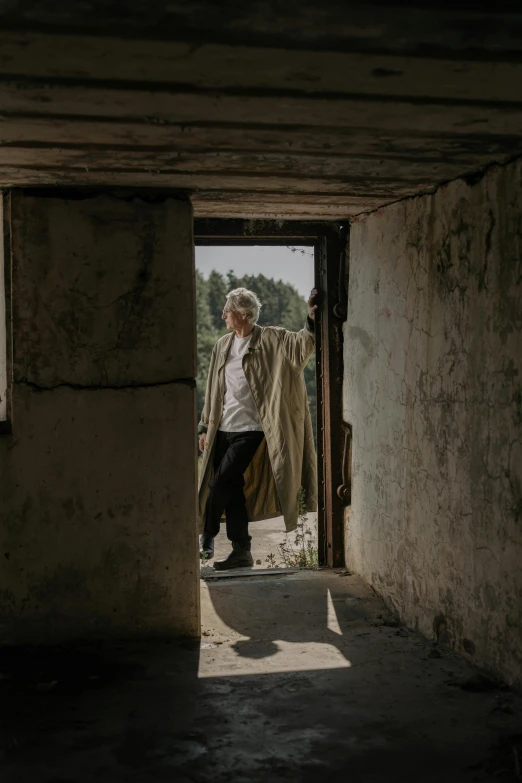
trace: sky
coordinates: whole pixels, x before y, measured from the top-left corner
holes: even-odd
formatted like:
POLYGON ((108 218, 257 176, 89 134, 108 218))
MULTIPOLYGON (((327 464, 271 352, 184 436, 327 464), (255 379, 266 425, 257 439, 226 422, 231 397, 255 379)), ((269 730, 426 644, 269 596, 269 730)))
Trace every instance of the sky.
POLYGON ((293 285, 302 296, 307 299, 314 284, 314 271, 313 248, 292 246, 296 248, 295 252, 284 246, 195 246, 196 267, 206 278, 213 269, 223 274, 231 270, 238 276, 249 274, 262 274, 269 278, 274 278, 293 285))

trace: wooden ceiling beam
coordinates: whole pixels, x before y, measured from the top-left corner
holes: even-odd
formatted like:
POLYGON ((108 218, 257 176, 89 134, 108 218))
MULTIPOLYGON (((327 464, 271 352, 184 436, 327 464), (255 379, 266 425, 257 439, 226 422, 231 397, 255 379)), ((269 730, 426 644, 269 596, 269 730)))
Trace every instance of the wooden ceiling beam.
POLYGON ((506 0, 493 4, 484 0, 477 0, 471 5, 448 0, 373 1, 353 3, 340 0, 319 3, 315 0, 286 0, 274 14, 272 4, 260 0, 250 3, 239 3, 235 0, 201 0, 197 3, 184 0, 135 0, 122 11, 121 0, 94 0, 81 4, 63 0, 11 0, 1 6, 0 15, 1 29, 44 31, 51 33, 84 34, 100 37, 111 36, 134 39, 183 40, 197 47, 204 42, 220 42, 235 46, 247 43, 252 46, 298 50, 304 48, 315 51, 349 51, 369 54, 386 53, 437 58, 486 59, 496 60, 520 58, 522 51, 522 16, 519 2, 506 0))
POLYGON ((90 117, 136 121, 146 118, 150 121, 191 125, 198 122, 235 124, 254 122, 260 125, 300 126, 310 128, 364 128, 374 133, 398 132, 411 133, 412 128, 424 133, 452 133, 456 138, 470 132, 497 135, 518 135, 522 126, 522 103, 501 108, 493 105, 454 105, 445 101, 426 104, 402 100, 385 101, 375 98, 364 100, 346 97, 340 100, 305 97, 301 98, 242 96, 144 90, 127 90, 77 85, 55 86, 44 83, 34 85, 5 80, 0 82, 0 107, 11 118, 22 117, 27 114, 33 117, 90 117))
POLYGON ((462 162, 450 162, 435 156, 430 160, 416 160, 414 156, 393 157, 389 159, 384 155, 359 158, 355 156, 338 157, 292 153, 279 154, 246 152, 182 152, 153 149, 97 147, 89 144, 79 148, 68 147, 5 145, 0 147, 0 181, 3 171, 17 168, 86 170, 112 172, 133 171, 138 174, 150 171, 173 177, 193 177, 195 187, 202 178, 218 177, 225 182, 230 178, 264 178, 277 179, 282 187, 295 187, 337 190, 355 184, 377 191, 397 187, 407 187, 450 180, 467 172, 462 162), (307 185, 300 186, 300 181, 306 181, 307 185))
POLYGON ((28 147, 53 147, 65 149, 139 149, 145 152, 219 152, 265 154, 319 155, 323 157, 409 159, 431 163, 438 160, 452 161, 466 166, 475 164, 480 155, 501 157, 513 153, 522 146, 521 134, 501 135, 469 132, 465 135, 443 134, 432 131, 420 132, 415 129, 394 131, 365 128, 313 128, 297 126, 269 126, 253 123, 231 126, 224 123, 188 125, 80 117, 62 118, 55 116, 36 116, 11 117, 5 111, 0 122, 0 145, 28 147))
POLYGON ((443 101, 519 102, 522 79, 522 62, 494 62, 442 60, 428 57, 408 57, 399 54, 371 55, 355 52, 317 52, 247 46, 231 46, 217 43, 196 45, 182 41, 123 40, 119 37, 70 36, 12 32, 4 30, 0 34, 0 71, 3 79, 9 77, 49 81, 71 79, 77 82, 123 83, 134 89, 165 86, 170 89, 201 90, 266 92, 299 96, 337 97, 372 96, 405 99, 427 99, 443 101))

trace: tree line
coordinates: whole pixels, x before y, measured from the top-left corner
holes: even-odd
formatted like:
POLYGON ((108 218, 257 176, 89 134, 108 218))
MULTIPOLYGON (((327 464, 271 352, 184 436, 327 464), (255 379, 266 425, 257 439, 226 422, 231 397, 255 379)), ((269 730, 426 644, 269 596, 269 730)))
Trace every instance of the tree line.
MULTIPOLYGON (((227 293, 234 288, 244 287, 256 292, 262 304, 259 322, 259 326, 280 326, 293 331, 298 331, 304 327, 307 313, 307 302, 303 299, 292 285, 266 277, 261 274, 238 277, 232 272, 223 275, 216 271, 212 271, 207 279, 196 269, 197 340, 198 360, 197 389, 198 419, 201 414, 212 348, 220 337, 227 332, 222 316, 227 293)), ((304 375, 310 406, 314 436, 316 431, 315 351, 304 370, 304 375)))

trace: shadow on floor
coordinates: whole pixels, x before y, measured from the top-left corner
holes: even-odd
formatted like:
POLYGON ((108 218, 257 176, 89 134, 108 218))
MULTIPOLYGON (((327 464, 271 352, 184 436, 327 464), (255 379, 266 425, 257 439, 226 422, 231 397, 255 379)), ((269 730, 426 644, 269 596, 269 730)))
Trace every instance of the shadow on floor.
POLYGON ((1 783, 155 783, 240 783, 296 781, 307 783, 413 781, 417 783, 514 781, 522 733, 519 695, 490 683, 481 688, 468 688, 476 673, 470 666, 399 626, 357 579, 329 572, 301 572, 289 578, 251 578, 202 586, 203 643, 150 641, 145 643, 71 645, 49 648, 4 648, 0 655, 0 701, 2 716, 0 775, 1 783))
POLYGON ((360 596, 347 595, 344 582, 339 579, 317 579, 318 572, 311 571, 290 575, 238 578, 227 580, 208 580, 206 584, 213 611, 223 624, 238 635, 233 647, 238 655, 259 659, 277 654, 284 644, 301 645, 304 655, 310 656, 310 645, 320 645, 324 648, 321 654, 323 662, 327 647, 334 647, 348 662, 353 652, 353 646, 349 631, 355 624, 366 623, 370 616, 375 620, 379 614, 393 624, 397 624, 378 600, 371 601, 368 595, 365 602, 360 596))
MULTIPOLYGON (((202 584, 203 627, 207 646, 201 651, 200 678, 224 682, 230 690, 216 701, 222 740, 213 744, 212 757, 217 770, 231 762, 231 780, 260 780, 335 781, 346 779, 359 782, 414 781, 419 783, 517 780, 518 754, 522 757, 521 697, 476 672, 470 665, 401 626, 372 591, 353 575, 326 571, 303 571, 287 577, 251 577, 226 581, 208 581, 202 584), (234 723, 241 741, 238 748, 234 740, 234 723), (227 746, 234 761, 227 761, 227 746)), ((191 770, 196 779, 207 781, 203 759, 191 770)))
POLYGON ((151 766, 162 767, 157 755, 169 757, 169 765, 179 767, 192 759, 196 751, 190 729, 193 723, 200 644, 195 640, 155 641, 146 642, 110 643, 80 643, 46 646, 5 647, 0 649, 0 778, 3 782, 68 783, 99 780, 115 781, 140 778, 138 772, 151 766))

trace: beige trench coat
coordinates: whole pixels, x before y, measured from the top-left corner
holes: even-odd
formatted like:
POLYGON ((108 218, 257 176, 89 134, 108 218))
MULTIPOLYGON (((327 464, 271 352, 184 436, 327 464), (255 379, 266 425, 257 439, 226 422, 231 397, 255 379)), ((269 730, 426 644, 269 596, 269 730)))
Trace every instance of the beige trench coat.
MULTIPOLYGON (((265 437, 245 474, 245 498, 250 522, 284 515, 286 531, 295 530, 298 518, 298 496, 300 488, 304 488, 306 511, 315 511, 317 507, 317 482, 316 459, 311 421, 303 372, 314 347, 314 335, 307 327, 296 333, 278 327, 262 327, 255 325, 247 352, 243 358, 243 369, 259 414, 265 437)), ((211 358, 204 405, 198 432, 208 432, 200 473, 199 494, 199 531, 203 531, 205 510, 213 468, 213 454, 216 436, 222 415, 225 380, 224 367, 234 333, 230 333, 221 338, 214 347, 211 358)))

